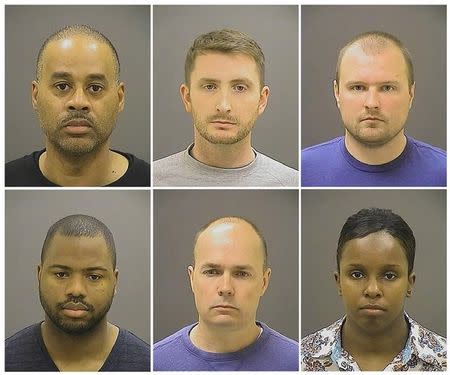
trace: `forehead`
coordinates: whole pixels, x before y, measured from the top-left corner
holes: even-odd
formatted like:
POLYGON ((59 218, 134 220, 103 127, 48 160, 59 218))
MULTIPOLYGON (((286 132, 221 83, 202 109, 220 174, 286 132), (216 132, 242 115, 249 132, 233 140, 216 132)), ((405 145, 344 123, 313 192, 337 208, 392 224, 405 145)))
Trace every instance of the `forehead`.
POLYGON ((367 266, 368 268, 375 267, 382 267, 388 264, 396 264, 400 266, 408 267, 408 263, 405 251, 398 240, 386 232, 375 232, 377 233, 372 233, 362 238, 356 238, 349 241, 344 245, 341 260, 341 267, 344 267, 349 264, 359 264, 367 266))
POLYGON ((115 60, 111 48, 106 43, 91 37, 84 35, 73 35, 60 39, 49 42, 44 51, 41 58, 42 70, 43 75, 51 74, 56 71, 62 71, 74 74, 84 74, 101 73, 107 75, 114 75, 115 71, 115 60))
POLYGON ((348 47, 343 56, 340 65, 340 79, 343 81, 395 81, 408 80, 407 64, 403 55, 399 48, 391 43, 388 43, 384 48, 364 49, 357 43, 348 47))
POLYGON ((194 251, 195 259, 197 264, 210 263, 221 264, 225 266, 248 264, 256 268, 262 267, 263 261, 263 251, 261 241, 259 237, 250 225, 244 222, 239 223, 222 223, 214 224, 199 235, 194 251))
POLYGON ((256 63, 251 56, 241 53, 230 53, 208 52, 206 53, 197 55, 191 75, 191 80, 194 81, 201 79, 208 78, 215 79, 221 81, 229 81, 241 78, 243 78, 255 81, 259 81, 259 76, 256 63))
POLYGON ((112 260, 110 252, 107 247, 104 237, 100 235, 95 237, 73 236, 66 236, 56 233, 50 242, 45 253, 44 262, 47 265, 58 264, 73 268, 85 268, 102 265, 106 267, 112 267, 112 260))

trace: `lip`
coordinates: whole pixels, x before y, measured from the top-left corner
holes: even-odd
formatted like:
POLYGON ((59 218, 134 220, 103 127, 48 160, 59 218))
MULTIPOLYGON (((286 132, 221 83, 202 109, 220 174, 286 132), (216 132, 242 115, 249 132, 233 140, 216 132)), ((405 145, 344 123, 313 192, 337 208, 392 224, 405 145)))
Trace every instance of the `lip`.
POLYGON ((90 131, 91 125, 89 121, 85 119, 74 119, 65 123, 63 128, 65 132, 66 132, 73 135, 81 135, 89 132, 90 131))
POLYGON ((62 308, 62 313, 68 317, 71 318, 81 318, 87 315, 89 310, 88 307, 81 303, 76 303, 71 302, 64 304, 62 308))
POLYGON ((383 121, 383 120, 377 117, 371 116, 367 116, 369 117, 365 117, 360 121, 383 121))
POLYGON ((211 308, 216 309, 233 309, 237 310, 237 308, 231 305, 223 304, 218 304, 220 305, 216 305, 211 308))
POLYGON ((376 304, 368 304, 363 306, 359 309, 364 313, 370 315, 378 315, 383 313, 387 310, 384 307, 376 304))
POLYGON ((82 310, 88 311, 88 307, 82 303, 78 303, 70 302, 65 304, 61 307, 64 309, 77 311, 82 310))

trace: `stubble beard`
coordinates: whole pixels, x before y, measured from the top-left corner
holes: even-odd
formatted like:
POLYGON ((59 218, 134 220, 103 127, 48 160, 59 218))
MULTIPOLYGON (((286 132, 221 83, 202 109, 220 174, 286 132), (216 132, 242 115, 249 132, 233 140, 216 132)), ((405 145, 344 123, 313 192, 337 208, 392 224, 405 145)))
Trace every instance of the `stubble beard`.
POLYGON ((79 113, 67 116, 61 120, 57 121, 56 126, 49 124, 44 115, 38 112, 38 115, 42 131, 43 131, 48 142, 60 153, 69 157, 80 157, 89 154, 94 153, 107 143, 116 124, 116 116, 111 119, 113 125, 106 126, 95 121, 89 116, 85 114, 79 113), (63 129, 66 123, 73 118, 88 120, 91 126, 91 132, 78 137, 69 135, 64 133, 63 129))
MULTIPOLYGON (((402 127, 397 131, 393 134, 388 131, 387 134, 376 137, 368 137, 361 133, 361 129, 358 129, 358 124, 355 126, 349 126, 344 123, 345 128, 350 137, 357 141, 359 143, 368 148, 376 149, 382 147, 390 142, 395 138, 405 129, 402 127)), ((390 126, 386 122, 383 126, 390 126)))
POLYGON ((258 116, 256 111, 250 119, 250 120, 243 124, 238 118, 234 117, 224 116, 220 116, 216 115, 207 117, 206 120, 202 118, 194 111, 192 111, 193 121, 195 127, 200 136, 210 143, 215 144, 230 145, 235 144, 241 141, 247 137, 251 132, 253 128, 258 116), (237 131, 235 134, 231 135, 228 134, 222 135, 213 134, 208 128, 210 126, 210 122, 214 120, 215 118, 228 119, 231 121, 236 123, 237 131))
POLYGON ((77 321, 73 322, 67 317, 61 315, 59 306, 52 307, 46 300, 39 285, 39 296, 41 304, 46 314, 50 320, 58 329, 67 334, 76 336, 83 335, 90 332, 96 328, 100 322, 104 319, 112 304, 113 298, 113 293, 109 298, 106 304, 101 310, 97 312, 93 309, 91 318, 86 321, 77 321))

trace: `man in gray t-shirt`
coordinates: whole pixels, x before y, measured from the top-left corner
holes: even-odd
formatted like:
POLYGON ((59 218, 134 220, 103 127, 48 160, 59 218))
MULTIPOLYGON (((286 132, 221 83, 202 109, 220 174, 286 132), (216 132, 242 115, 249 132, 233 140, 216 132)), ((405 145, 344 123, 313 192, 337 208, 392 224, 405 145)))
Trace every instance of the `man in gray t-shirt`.
POLYGON ((186 150, 154 162, 154 186, 298 186, 298 172, 254 150, 251 144, 251 132, 257 119, 265 110, 270 92, 269 87, 264 85, 264 55, 259 45, 247 35, 238 31, 225 29, 204 34, 196 38, 186 57, 185 68, 185 81, 179 89, 186 111, 192 114, 194 129, 194 143, 186 150))

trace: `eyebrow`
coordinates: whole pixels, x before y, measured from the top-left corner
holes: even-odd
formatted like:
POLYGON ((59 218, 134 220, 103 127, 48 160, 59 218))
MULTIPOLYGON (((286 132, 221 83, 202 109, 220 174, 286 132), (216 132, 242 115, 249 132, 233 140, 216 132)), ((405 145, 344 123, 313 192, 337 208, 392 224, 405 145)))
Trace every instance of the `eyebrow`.
MULTIPOLYGON (((386 81, 378 82, 375 84, 383 85, 390 84, 394 84, 396 85, 400 84, 400 81, 390 80, 392 81, 386 81)), ((344 85, 358 85, 358 84, 362 85, 362 84, 366 85, 368 83, 364 81, 349 81, 344 83, 346 84, 344 85)))
MULTIPOLYGON (((88 267, 82 270, 87 271, 103 271, 107 272, 109 270, 104 267, 100 266, 95 266, 91 267, 88 267)), ((54 264, 48 267, 49 268, 56 268, 66 270, 72 270, 72 268, 64 265, 56 264, 54 264)))
MULTIPOLYGON (((255 84, 250 80, 246 78, 237 78, 230 81, 231 84, 245 83, 249 86, 251 86, 255 84)), ((199 79, 199 83, 201 84, 208 83, 219 83, 223 81, 217 79, 204 77, 199 79)))
MULTIPOLYGON (((365 268, 365 266, 361 264, 357 263, 352 263, 344 266, 349 268, 351 267, 354 268, 365 268)), ((392 268, 401 267, 401 265, 399 264, 386 264, 381 267, 383 268, 392 268)))
MULTIPOLYGON (((222 265, 214 263, 206 263, 201 266, 201 269, 210 268, 215 268, 222 269, 223 267, 222 265)), ((242 265, 237 265, 232 267, 232 269, 241 270, 251 270, 255 269, 251 266, 252 265, 246 264, 242 265)))
MULTIPOLYGON (((53 79, 57 79, 59 78, 64 79, 68 79, 72 77, 72 74, 62 71, 58 71, 53 73, 52 72, 51 78, 53 79)), ((92 74, 88 74, 86 78, 90 80, 99 80, 106 81, 106 77, 104 74, 100 73, 90 73, 92 74)))

